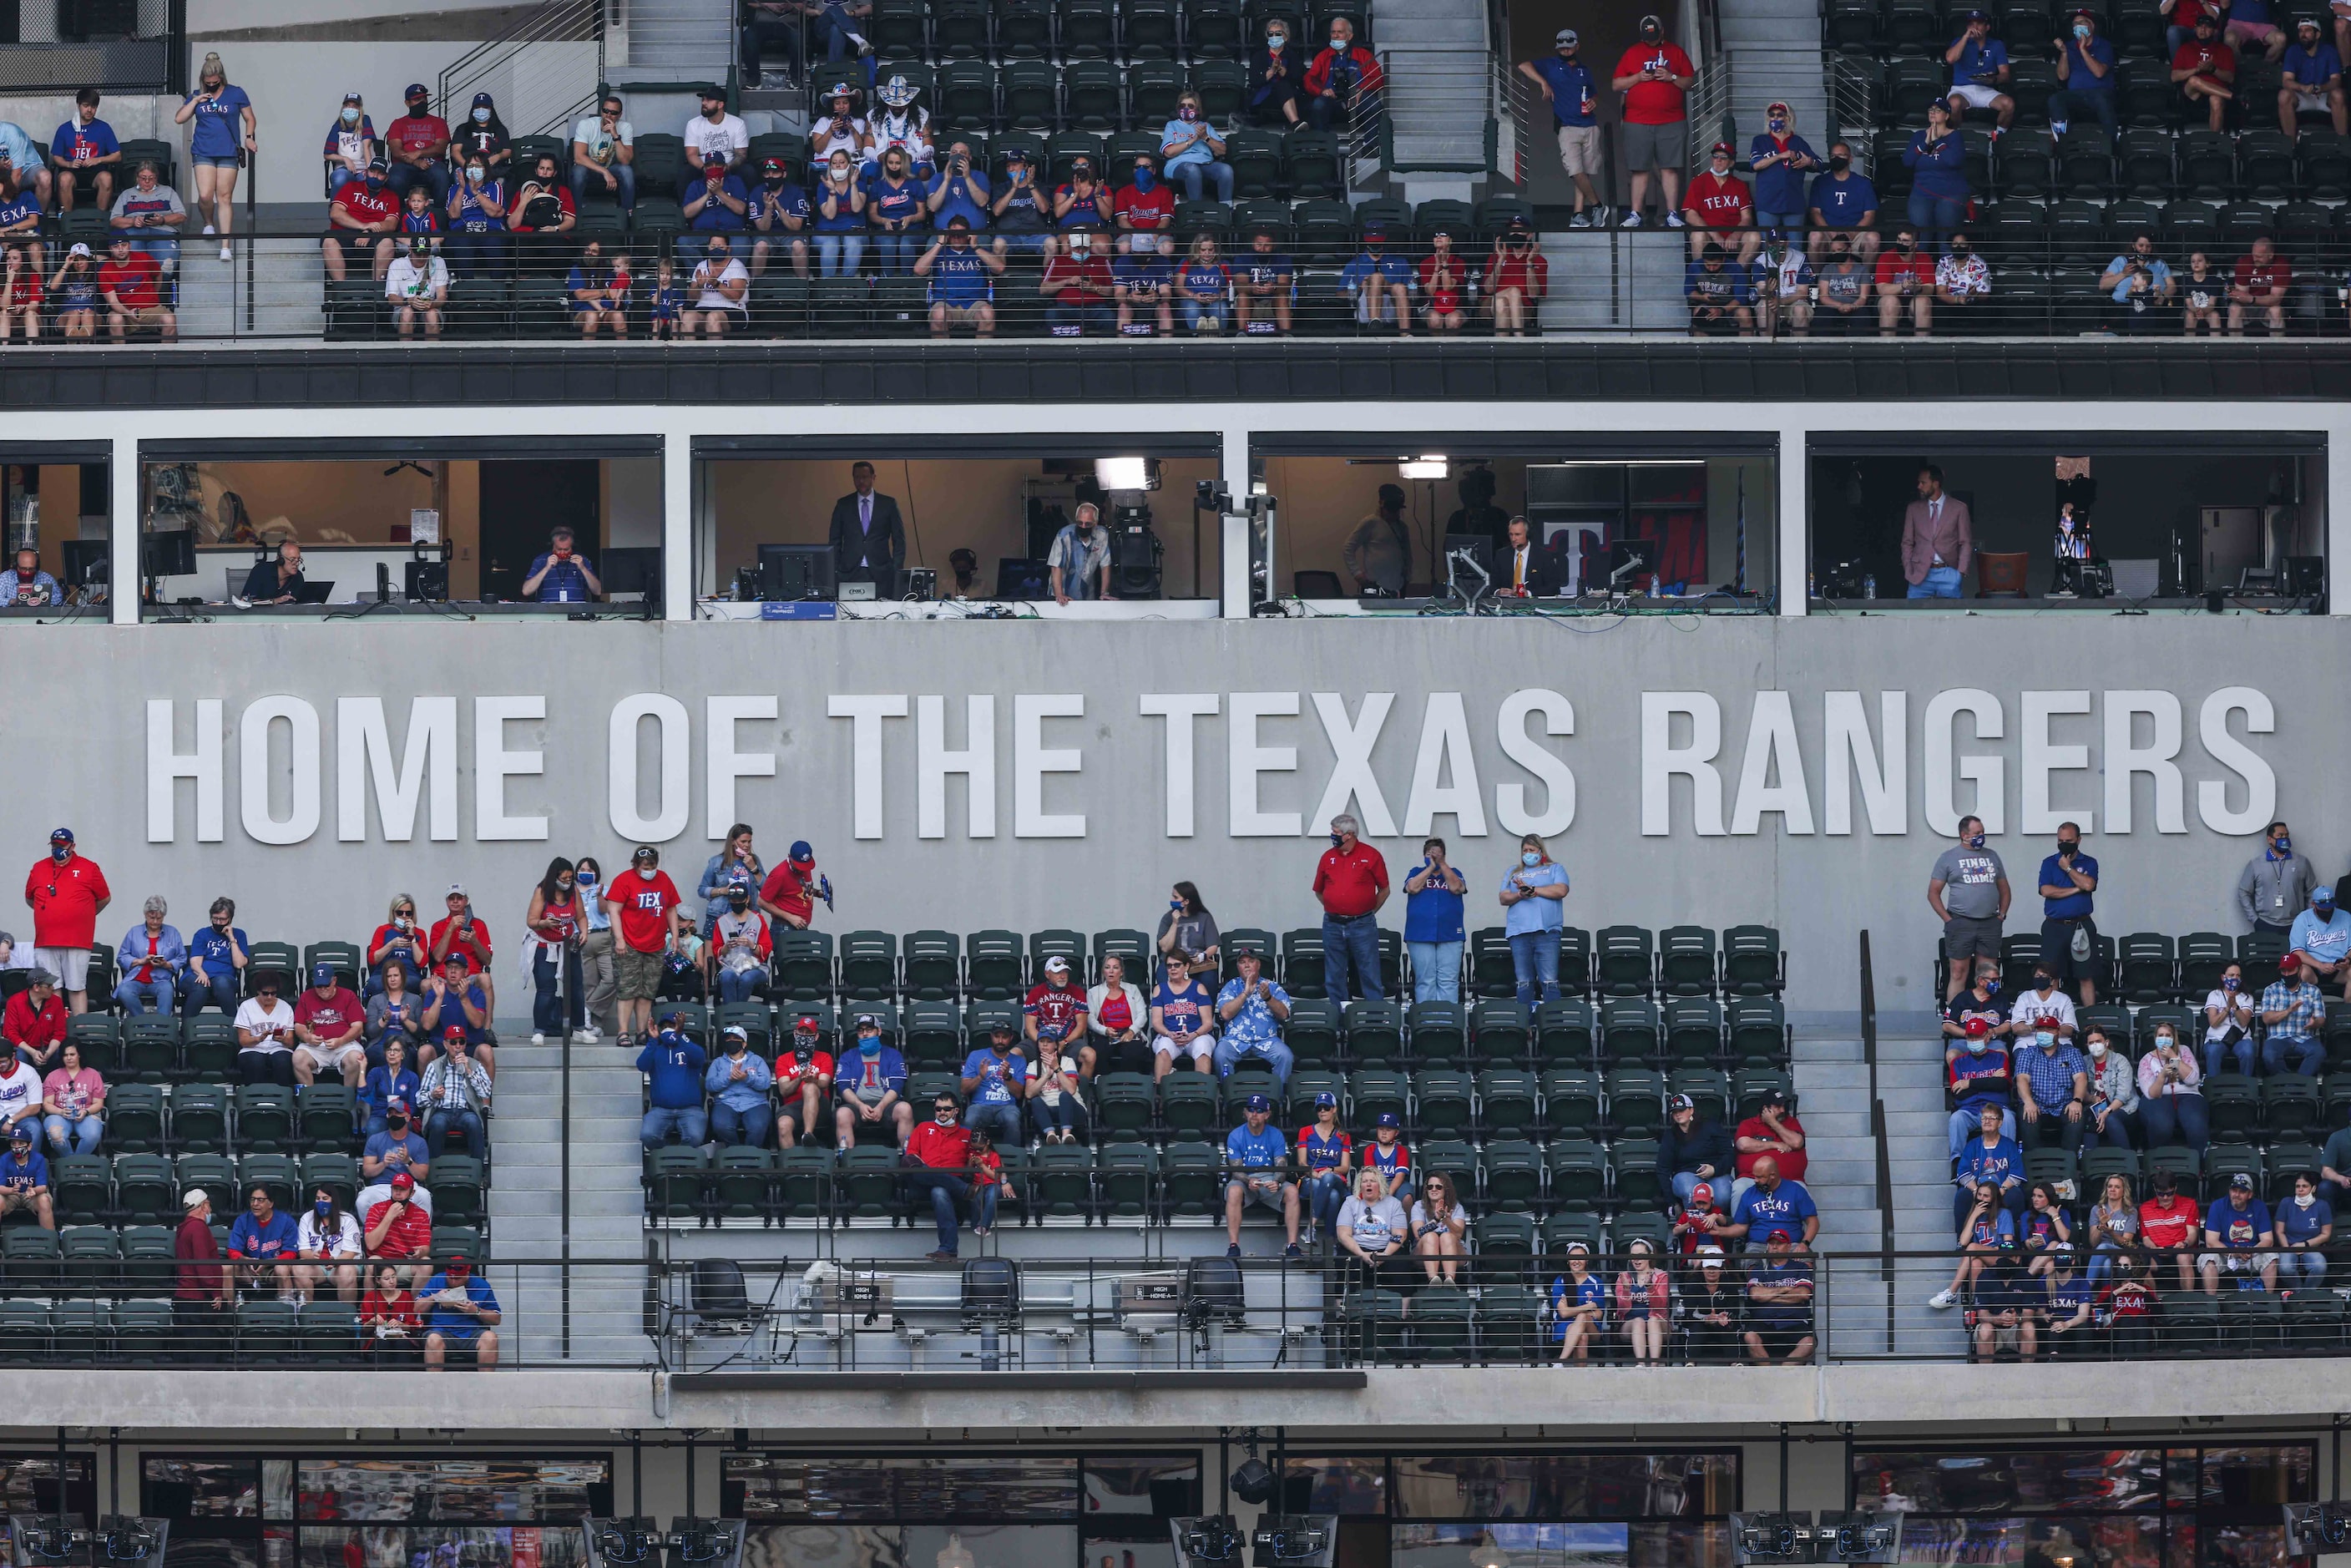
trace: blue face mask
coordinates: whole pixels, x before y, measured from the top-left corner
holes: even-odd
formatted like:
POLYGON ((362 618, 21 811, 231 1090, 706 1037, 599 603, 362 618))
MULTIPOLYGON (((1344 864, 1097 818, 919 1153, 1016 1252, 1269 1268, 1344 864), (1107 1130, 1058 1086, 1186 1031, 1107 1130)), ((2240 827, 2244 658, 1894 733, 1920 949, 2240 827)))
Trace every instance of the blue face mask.
POLYGON ((330 1200, 320 1199, 317 1201, 314 1206, 316 1213, 322 1218, 326 1217, 330 1213, 332 1206, 330 1200))
POLYGON ((472 118, 475 123, 481 125, 487 125, 491 118, 491 111, 486 108, 475 108, 472 112, 472 118))
POLYGON ((2293 853, 2290 836, 2280 836, 2274 842, 2273 848, 2273 858, 2282 859, 2289 857, 2293 853))
POLYGON ((1522 865, 1529 868, 1538 867, 1541 862, 1541 856, 1536 852, 1522 852, 1521 860, 1522 865))
POLYGON ((872 1037, 861 1037, 858 1043, 861 1053, 870 1056, 877 1055, 881 1048, 881 1039, 877 1036, 872 1037))
POLYGON ((1967 840, 1968 847, 1980 850, 1985 846, 1985 834, 1979 833, 1967 840))
MULTIPOLYGON (((57 863, 63 863, 69 856, 71 852, 70 846, 61 844, 53 846, 50 852, 53 861, 57 863)), ((1333 842, 1337 841, 1334 836, 1333 842)))
POLYGON ((1993 997, 1998 995, 2001 988, 2000 979, 1996 977, 1988 977, 1983 983, 1983 992, 1988 997, 1993 997))
POLYGON ((1137 166, 1134 178, 1134 188, 1139 192, 1148 193, 1153 187, 1155 180, 1155 172, 1148 167, 1137 166))
MULTIPOLYGON (((1331 844, 1334 847, 1340 846, 1343 841, 1341 833, 1333 832, 1329 835, 1331 844)), ((62 859, 61 852, 58 858, 62 859)))

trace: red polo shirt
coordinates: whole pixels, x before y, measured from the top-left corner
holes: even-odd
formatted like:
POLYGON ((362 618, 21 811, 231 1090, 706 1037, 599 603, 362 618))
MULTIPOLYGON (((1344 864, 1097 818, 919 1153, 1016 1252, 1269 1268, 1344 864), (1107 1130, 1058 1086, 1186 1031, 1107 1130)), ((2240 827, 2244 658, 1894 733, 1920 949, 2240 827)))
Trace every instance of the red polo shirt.
POLYGON ((25 892, 33 910, 36 947, 86 948, 93 944, 99 904, 111 896, 105 878, 96 862, 77 854, 60 866, 46 854, 28 872, 25 892))
POLYGON ((1389 880, 1383 856, 1368 843, 1359 839, 1351 852, 1335 846, 1323 852, 1312 885, 1327 914, 1335 918, 1349 919, 1373 913, 1389 880))
POLYGON ((1708 171, 1700 172, 1688 183, 1686 206, 1699 214, 1705 227, 1711 229, 1740 228, 1753 204, 1750 187, 1734 174, 1719 177, 1708 171))

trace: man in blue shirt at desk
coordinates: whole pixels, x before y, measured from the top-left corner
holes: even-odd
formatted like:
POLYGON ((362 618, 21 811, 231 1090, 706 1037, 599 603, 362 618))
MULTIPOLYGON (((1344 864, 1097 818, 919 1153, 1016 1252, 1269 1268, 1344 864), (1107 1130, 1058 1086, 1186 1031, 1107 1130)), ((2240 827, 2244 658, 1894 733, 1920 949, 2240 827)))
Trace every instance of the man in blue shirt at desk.
POLYGON ((550 531, 550 550, 536 558, 521 587, 522 597, 544 603, 591 601, 602 598, 601 583, 587 558, 575 552, 575 536, 570 527, 559 525, 550 531))

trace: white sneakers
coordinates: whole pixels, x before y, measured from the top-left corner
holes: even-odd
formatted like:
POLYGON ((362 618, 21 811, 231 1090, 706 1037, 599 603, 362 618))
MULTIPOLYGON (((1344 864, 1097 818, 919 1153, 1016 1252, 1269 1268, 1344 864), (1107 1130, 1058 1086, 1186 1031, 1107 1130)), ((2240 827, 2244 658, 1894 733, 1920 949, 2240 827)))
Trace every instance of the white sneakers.
POLYGON ((535 1045, 544 1045, 546 1041, 546 1037, 543 1031, 534 1031, 531 1037, 531 1043, 535 1045))
POLYGON ((1957 1305, 1958 1298, 1954 1291, 1947 1288, 1929 1299, 1928 1304, 1933 1309, 1948 1309, 1957 1305))
POLYGON ((573 1031, 573 1039, 578 1041, 588 1043, 595 1043, 601 1039, 599 1032, 591 1027, 584 1027, 573 1031))

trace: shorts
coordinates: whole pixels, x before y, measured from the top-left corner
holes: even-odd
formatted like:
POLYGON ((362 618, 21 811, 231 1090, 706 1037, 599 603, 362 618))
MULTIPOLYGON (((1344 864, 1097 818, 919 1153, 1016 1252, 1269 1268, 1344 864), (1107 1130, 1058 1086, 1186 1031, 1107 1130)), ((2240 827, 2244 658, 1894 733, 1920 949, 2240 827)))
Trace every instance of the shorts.
POLYGON ((1958 99, 1970 108, 1985 109, 1992 107, 1994 100, 2002 95, 2000 89, 1994 87, 1970 83, 1953 85, 1946 97, 1958 99))
POLYGON ((2269 23, 2233 19, 2227 22, 2223 34, 2223 39, 2232 45, 2243 41, 2259 44, 2264 43, 2280 29, 2269 23))
POLYGON ((986 301, 977 301, 966 304, 943 303, 934 308, 945 309, 946 319, 951 324, 977 326, 979 322, 979 313, 986 301))
POLYGON ((2302 113, 2325 114, 2331 110, 2327 94, 2323 90, 2295 86, 2297 111, 2302 113))
POLYGON ((1562 169, 1570 176, 1597 177, 1601 173, 1600 129, 1596 124, 1590 126, 1559 126, 1557 133, 1562 169))
POLYGON ((2042 926, 2039 962, 2048 967, 2061 986, 2095 975, 2097 932, 2091 916, 2044 919, 2042 926), (2093 956, 2086 960, 2076 960, 2073 956, 2072 946, 2074 931, 2077 922, 2089 929, 2093 956))
POLYGON ((69 992, 85 990, 91 954, 89 947, 72 948, 37 947, 35 953, 38 967, 47 968, 57 977, 59 988, 69 992))
POLYGON ((2203 1252, 2198 1256, 2197 1266, 2199 1270, 2208 1266, 2213 1267, 2222 1273, 2245 1273, 2256 1275, 2279 1262, 2279 1254, 2264 1251, 2252 1252, 2231 1251, 2228 1252, 2203 1252))
POLYGON ((1944 925, 1946 959, 1956 960, 1976 956, 1989 957, 1996 961, 2001 958, 2001 922, 1998 916, 1985 917, 1953 916, 1944 925))
POLYGON ((656 996, 663 977, 666 955, 664 951, 643 952, 621 946, 614 953, 617 994, 621 999, 650 1001, 656 996))
POLYGON ((330 232, 324 237, 340 246, 347 262, 353 263, 371 260, 379 242, 389 242, 390 235, 368 232, 343 229, 330 232))
POLYGON ((1193 1037, 1188 1042, 1180 1043, 1167 1036, 1157 1036, 1154 1041, 1155 1054, 1170 1056, 1179 1059, 1188 1055, 1193 1061, 1207 1061, 1213 1058, 1215 1040, 1212 1035, 1203 1033, 1193 1037))
POLYGON ((1681 172, 1687 161, 1687 121, 1684 120, 1660 124, 1621 123, 1619 137, 1628 172, 1639 172, 1661 170, 1681 172))
POLYGON ((241 154, 233 153, 220 156, 204 155, 193 155, 190 161, 192 165, 221 168, 238 169, 244 165, 241 154))
POLYGON ((2020 1349, 2021 1323, 2008 1326, 1995 1326, 1992 1343, 1993 1352, 2015 1352, 2020 1349))
POLYGON ((1767 1356, 1773 1359, 1783 1359, 1792 1354, 1804 1338, 1811 1336, 1813 1331, 1808 1324, 1799 1328, 1778 1324, 1750 1324, 1750 1332, 1755 1334, 1767 1356))
POLYGON ((1283 1193, 1290 1184, 1280 1177, 1269 1175, 1250 1175, 1234 1177, 1232 1184, 1242 1188, 1244 1210, 1252 1201, 1278 1213, 1284 1207, 1283 1193))
POLYGON ((297 1056, 309 1061, 314 1066, 339 1070, 345 1059, 357 1055, 364 1063, 366 1053, 363 1047, 354 1041, 334 1048, 329 1048, 308 1042, 298 1043, 293 1051, 297 1056))

